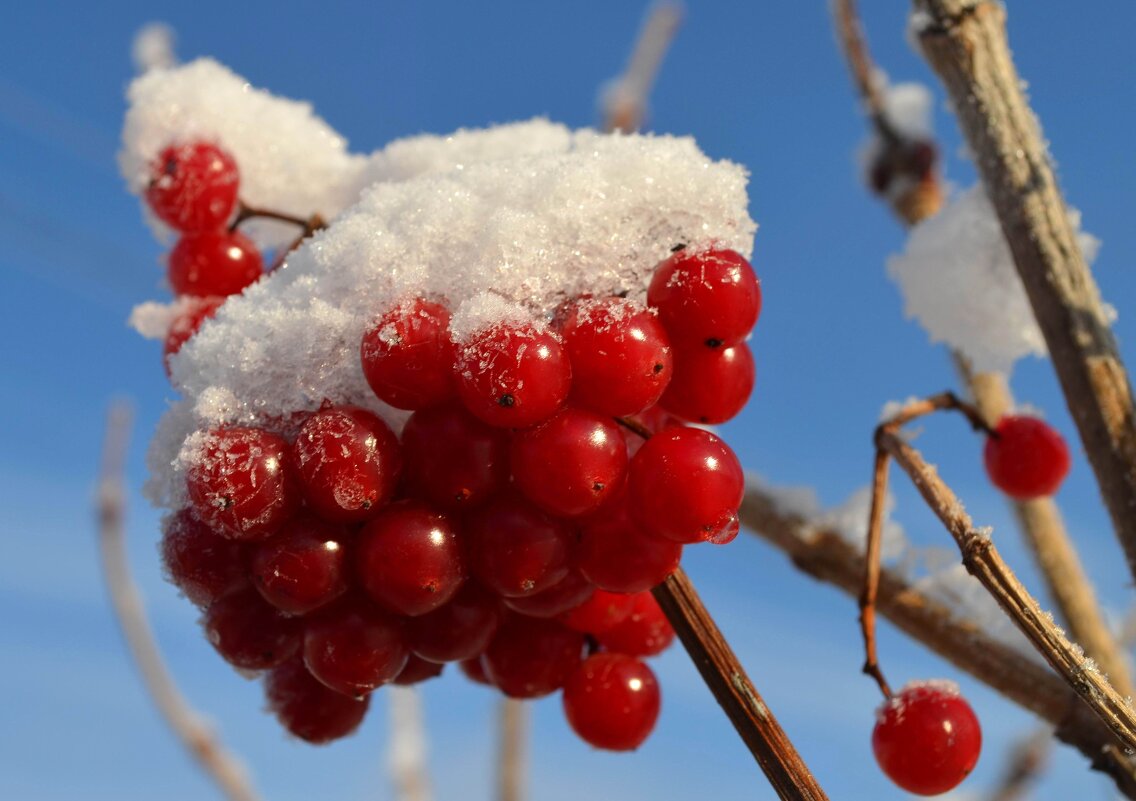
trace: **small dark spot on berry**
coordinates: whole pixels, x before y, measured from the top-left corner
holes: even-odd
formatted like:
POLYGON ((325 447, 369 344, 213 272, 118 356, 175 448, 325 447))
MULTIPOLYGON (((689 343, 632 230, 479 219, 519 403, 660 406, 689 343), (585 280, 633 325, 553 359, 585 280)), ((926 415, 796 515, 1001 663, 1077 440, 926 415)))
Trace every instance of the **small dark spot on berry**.
POLYGON ((710 422, 708 417, 704 416, 700 417, 700 423, 703 424, 709 424, 709 421, 710 422))
POLYGON ((364 510, 369 510, 372 506, 372 501, 369 499, 364 499, 360 507, 364 510))
POLYGON ((631 291, 627 289, 625 289, 615 293, 614 297, 618 298, 623 299, 627 298, 630 292, 631 291))
POLYGON ((684 243, 678 243, 671 248, 670 252, 675 253, 679 252, 685 249, 688 246, 684 243))
POLYGON ((656 375, 660 373, 666 368, 662 363, 658 363, 654 365, 653 371, 656 375))
POLYGON ((471 492, 468 488, 464 488, 455 493, 454 500, 459 503, 468 501, 471 496, 471 492))
POLYGON ((227 510, 235 505, 235 500, 230 496, 222 496, 216 499, 215 506, 221 511, 227 510))
POLYGON ((177 160, 174 158, 170 158, 166 160, 163 168, 166 175, 173 176, 177 173, 177 160))
POLYGON ((705 342, 706 345, 711 348, 717 348, 724 344, 722 340, 717 338, 708 338, 705 342))
POLYGON ((515 406, 515 400, 512 394, 505 393, 498 400, 498 404, 503 407, 508 408, 515 406))
POLYGON ((602 482, 595 482, 593 485, 593 491, 597 493, 602 492, 606 485, 602 482))

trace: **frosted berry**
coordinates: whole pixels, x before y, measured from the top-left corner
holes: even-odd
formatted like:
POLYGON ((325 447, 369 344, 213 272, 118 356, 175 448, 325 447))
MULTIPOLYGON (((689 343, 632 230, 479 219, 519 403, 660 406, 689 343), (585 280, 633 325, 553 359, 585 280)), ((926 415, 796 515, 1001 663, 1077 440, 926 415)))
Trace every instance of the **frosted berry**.
POLYGON ((575 404, 606 416, 624 416, 640 412, 658 401, 672 376, 672 362, 669 339, 656 315, 625 300, 612 298, 604 301, 581 301, 570 309, 561 327, 564 344, 572 365, 573 381, 570 399, 575 404))
POLYGON ((161 547, 161 555, 166 577, 195 605, 203 609, 230 591, 243 585, 246 581, 242 548, 240 544, 224 537, 196 519, 189 510, 182 510, 165 521, 161 547))
POLYGON ((308 623, 304 636, 303 647, 304 662, 311 674, 331 689, 349 696, 361 696, 394 679, 405 668, 409 655, 402 622, 397 618, 367 603, 351 599, 321 613, 308 623))
POLYGON ((146 201, 156 216, 175 229, 185 232, 218 229, 224 226, 232 215, 237 203, 239 176, 237 165, 229 153, 215 144, 204 142, 190 142, 166 147, 150 165, 149 184, 145 193, 146 201))
POLYGON ((456 374, 459 396, 473 414, 493 426, 522 428, 547 420, 564 404, 570 388, 572 375, 569 360, 560 343, 552 334, 528 324, 517 326, 501 323, 475 334, 469 342, 457 348, 456 374))
POLYGON ((306 511, 284 524, 278 533, 253 548, 250 564, 250 575, 256 588, 269 603, 286 613, 296 615, 305 614, 338 598, 347 590, 346 528, 323 520, 306 511))
POLYGON ((181 238, 170 253, 168 260, 168 279, 171 287, 177 295, 204 296, 228 296, 240 293, 245 288, 258 280, 263 274, 263 260, 255 244, 240 232, 220 230, 188 234, 181 238))
POLYGON ((611 630, 629 617, 633 609, 635 596, 621 593, 613 593, 598 588, 587 601, 557 618, 570 628, 583 633, 597 635, 611 630))
POLYGON ((335 406, 316 412, 304 422, 293 445, 294 459, 308 504, 323 517, 340 522, 357 522, 373 516, 392 496, 396 488, 402 462, 398 439, 385 421, 368 411, 354 406, 335 406))
POLYGON ((1008 495, 1016 499, 1027 499, 1055 494, 1070 469, 1071 460, 1067 446, 1060 434, 1040 418, 1011 415, 1001 418, 995 429, 996 435, 987 438, 984 450, 985 467, 992 483, 1008 495))
POLYGON ((323 744, 351 734, 363 721, 369 705, 370 697, 355 698, 333 691, 311 676, 300 658, 294 658, 274 669, 266 676, 265 689, 269 708, 285 729, 293 735, 311 744, 323 744))
POLYGON ((255 589, 250 587, 229 594, 216 601, 208 608, 202 621, 207 639, 224 659, 235 667, 245 670, 262 670, 277 666, 296 653, 300 645, 302 629, 300 619, 288 617, 262 599, 255 589))
POLYGON ((980 756, 982 736, 979 723, 969 704, 958 693, 957 688, 946 682, 910 683, 898 694, 884 703, 877 713, 877 720, 872 736, 873 751, 882 770, 893 782, 906 791, 922 795, 937 795, 953 789, 972 771, 980 756))
POLYGON ((677 346, 703 345, 713 347, 734 345, 744 340, 758 319, 761 307, 760 286, 749 263, 739 254, 731 250, 715 249, 697 252, 684 249, 674 254, 657 267, 648 290, 648 304, 656 309, 672 343, 677 346))
POLYGON ((569 408, 561 411, 544 424, 516 433, 511 448, 511 465, 514 481, 527 498, 549 513, 563 517, 577 517, 596 510, 622 488, 628 463, 627 450, 619 427, 613 420, 582 409, 569 408))
POLYGON ((675 633, 670 623, 650 592, 641 592, 633 596, 631 612, 624 620, 607 631, 598 633, 597 638, 605 650, 635 656, 652 656, 661 653, 674 641, 675 633))
POLYGON ((661 582, 677 568, 681 559, 682 547, 680 543, 644 532, 629 514, 625 499, 606 512, 595 515, 580 526, 574 555, 576 566, 591 583, 609 592, 634 593, 649 589, 661 582))
POLYGON ((600 653, 588 657, 568 678, 563 691, 563 707, 569 724, 580 737, 594 747, 614 751, 629 751, 638 748, 652 732, 659 714, 661 700, 659 687, 653 671, 642 661, 622 654, 600 653))
POLYGON ((500 600, 473 582, 467 582, 455 597, 437 609, 408 621, 409 640, 413 652, 424 659, 435 662, 447 662, 465 660, 479 656, 489 643, 499 624, 502 614, 500 600))
POLYGON ((187 298, 187 303, 171 323, 163 344, 163 362, 167 375, 170 375, 170 358, 179 352, 183 345, 194 336, 206 319, 212 318, 226 298, 217 296, 198 298, 187 298))
POLYGON ((595 587, 577 572, 570 572, 565 578, 551 587, 533 595, 522 597, 504 599, 505 605, 515 611, 531 617, 542 618, 553 618, 574 608, 587 601, 595 591, 595 587))
POLYGON ((483 656, 483 666, 488 677, 505 695, 516 698, 535 698, 547 695, 562 687, 567 678, 583 659, 584 636, 553 620, 544 620, 513 614, 505 619, 483 656))
POLYGON ((717 436, 702 429, 671 427, 658 432, 640 448, 630 463, 628 483, 630 512, 643 528, 653 534, 684 543, 712 540, 730 532, 736 535, 738 510, 744 491, 744 477, 741 465, 731 449, 717 436))
POLYGON ((400 672, 390 683, 401 686, 409 686, 418 684, 441 675, 444 669, 444 664, 425 660, 411 653, 405 667, 400 672))
POLYGON ((410 410, 420 409, 438 405, 454 396, 453 371, 455 352, 448 329, 451 314, 448 309, 440 303, 417 298, 399 305, 376 320, 362 336, 360 351, 363 373, 372 390, 380 399, 396 408, 410 410))
POLYGON ((502 496, 470 516, 466 533, 468 537, 471 573, 484 585, 503 597, 518 597, 536 594, 555 585, 568 575, 571 555, 572 531, 565 522, 547 515, 518 496, 502 496))
POLYGON ((507 433, 481 422, 462 407, 455 405, 417 411, 408 420, 402 432, 405 480, 409 494, 449 511, 454 511, 472 508, 480 504, 509 481, 509 446, 507 433))
POLYGON ((234 427, 214 430, 205 435, 196 461, 191 465, 186 474, 187 490, 194 512, 199 519, 229 537, 248 540, 263 539, 275 532, 296 510, 298 503, 293 474, 294 469, 287 444, 281 437, 260 429, 234 427))
POLYGON ((733 346, 716 348, 696 346, 675 349, 674 378, 659 402, 660 406, 682 419, 703 424, 717 424, 726 422, 739 413, 749 399, 755 383, 755 366, 750 350, 744 342, 733 346))

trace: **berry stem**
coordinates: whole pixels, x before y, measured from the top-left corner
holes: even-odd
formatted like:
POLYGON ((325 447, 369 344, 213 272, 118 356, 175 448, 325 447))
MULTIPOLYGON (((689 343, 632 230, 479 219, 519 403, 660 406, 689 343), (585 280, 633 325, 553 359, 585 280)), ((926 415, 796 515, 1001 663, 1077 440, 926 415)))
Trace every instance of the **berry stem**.
POLYGON ((236 230, 241 223, 249 219, 258 218, 265 218, 293 224, 304 229, 304 236, 326 227, 327 223, 318 213, 314 213, 307 219, 282 212, 249 205, 242 201, 238 201, 237 213, 229 227, 230 231, 236 230))
POLYGON ((244 766, 221 743, 187 702, 168 672, 147 620, 141 596, 131 576, 125 542, 125 496, 123 474, 132 416, 128 404, 120 403, 112 407, 109 413, 96 503, 100 552, 104 577, 113 609, 143 683, 166 723, 230 801, 259 801, 259 797, 250 784, 244 766))
POLYGON ((646 440, 651 438, 652 432, 648 427, 631 417, 615 417, 614 421, 628 430, 646 440))
POLYGON ((875 617, 880 579, 880 564, 881 536, 888 475, 888 456, 883 450, 877 450, 875 455, 869 525, 866 546, 863 588, 859 601, 861 627, 865 651, 865 661, 861 670, 876 681, 885 699, 890 699, 893 693, 880 668, 877 655, 875 617))
POLYGON ((783 801, 825 801, 827 796, 755 688, 683 570, 679 569, 651 591, 666 615, 707 685, 764 772, 770 783, 783 801))
POLYGON ((526 746, 528 727, 528 708, 523 700, 505 697, 498 703, 499 733, 497 780, 498 790, 497 801, 523 801, 525 795, 526 773, 526 746))
POLYGON ((901 138, 886 113, 886 108, 878 78, 879 71, 871 56, 854 0, 834 0, 832 7, 837 34, 854 82, 868 116, 880 137, 887 147, 897 147, 901 138))

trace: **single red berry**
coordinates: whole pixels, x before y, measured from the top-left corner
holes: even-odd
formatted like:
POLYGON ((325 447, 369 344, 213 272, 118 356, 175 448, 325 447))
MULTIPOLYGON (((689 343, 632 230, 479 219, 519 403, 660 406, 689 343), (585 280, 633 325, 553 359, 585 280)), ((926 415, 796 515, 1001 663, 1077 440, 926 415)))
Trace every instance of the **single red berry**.
POLYGON ((401 686, 409 686, 418 684, 441 675, 444 669, 445 665, 441 663, 433 662, 423 659, 411 653, 407 663, 403 670, 390 683, 401 686))
POLYGON ((417 502, 401 501, 391 505, 365 524, 358 536, 355 547, 355 560, 361 584, 368 594, 381 604, 408 616, 422 615, 438 608, 455 596, 465 579, 466 569, 462 543, 455 523, 445 515, 417 502))
POLYGON ((495 499, 469 517, 467 532, 471 573, 487 587, 504 597, 518 597, 532 595, 551 587, 568 575, 571 555, 572 531, 564 521, 549 516, 517 496, 504 496, 495 499))
POLYGON ((622 593, 613 593, 598 588, 589 599, 577 607, 559 616, 559 620, 572 629, 587 634, 598 635, 609 631, 629 617, 633 609, 635 596, 622 593))
POLYGON ((553 620, 545 620, 512 614, 504 620, 482 658, 486 674, 505 695, 516 698, 535 698, 547 695, 562 687, 567 678, 582 660, 585 642, 584 635, 574 631, 553 620))
POLYGON ((194 336, 206 319, 212 318, 218 309, 224 302, 225 297, 210 296, 199 298, 187 298, 187 303, 172 321, 163 344, 163 362, 167 376, 170 376, 170 360, 190 338, 194 336))
POLYGON ((168 256, 168 277, 170 285, 176 295, 205 296, 228 296, 240 293, 245 288, 258 280, 263 275, 263 260, 255 244, 240 232, 220 230, 183 235, 168 256))
POLYGON ((564 403, 570 390, 572 374, 569 360, 560 343, 552 334, 530 325, 497 324, 474 335, 469 342, 457 348, 456 373, 458 393, 463 402, 474 415, 493 426, 523 428, 549 419, 564 403))
POLYGON ((333 406, 314 413, 304 422, 292 448, 307 503, 324 518, 340 522, 358 522, 373 516, 394 494, 401 468, 402 460, 398 439, 386 422, 370 412, 354 406, 333 406))
POLYGON ((597 638, 605 650, 640 657, 653 656, 662 652, 674 641, 675 631, 650 592, 642 592, 634 595, 630 614, 620 623, 605 632, 598 633, 597 638))
POLYGON ((631 462, 628 476, 629 506, 632 515, 645 529, 653 534, 684 543, 712 540, 729 531, 736 533, 737 515, 744 491, 744 475, 740 464, 730 447, 713 434, 702 429, 671 427, 657 433, 641 447, 631 462))
POLYGON ((206 637, 221 656, 232 665, 242 670, 263 670, 277 666, 297 652, 300 646, 302 627, 300 619, 287 616, 263 600, 254 588, 249 587, 229 594, 215 601, 208 609, 202 619, 206 637))
POLYGON ((489 643, 499 624, 502 612, 500 602, 496 597, 473 582, 466 582, 456 596, 444 605, 429 613, 408 620, 409 641, 414 654, 433 662, 446 662, 467 660, 480 655, 489 643))
POLYGON ((507 484, 509 477, 509 445, 507 432, 487 425, 471 415, 465 408, 455 405, 417 411, 409 418, 402 432, 402 442, 405 465, 405 484, 409 494, 449 511, 473 508, 507 484))
POLYGON ((880 707, 872 737, 873 752, 882 770, 895 784, 907 791, 922 795, 937 795, 953 789, 971 772, 979 759, 982 738, 979 722, 970 706, 951 682, 912 682, 880 707))
POLYGON ((269 708, 284 727, 293 735, 311 744, 324 744, 351 734, 361 723, 369 707, 370 696, 356 699, 333 691, 311 676, 300 658, 295 658, 273 669, 266 677, 265 687, 269 708))
POLYGON ((222 228, 228 221, 236 207, 239 184, 239 172, 233 157, 216 144, 204 142, 190 142, 165 148, 150 165, 149 183, 144 197, 154 214, 176 230, 187 232, 222 228))
POLYGON ((1002 418, 995 428, 996 435, 987 438, 984 449, 985 466, 992 483, 1008 495, 1019 500, 1051 495, 1057 491, 1070 469, 1071 461, 1066 443, 1058 432, 1038 417, 1010 415, 1002 418))
POLYGON ((338 598, 347 590, 346 528, 323 520, 307 512, 301 512, 298 516, 287 522, 273 537, 256 545, 252 552, 250 572, 254 585, 267 601, 287 614, 300 615, 305 614, 338 598))
POLYGON ((587 658, 569 677, 564 685, 563 704, 566 717, 573 730, 585 741, 594 747, 614 751, 628 751, 637 749, 652 732, 659 714, 661 701, 659 685, 652 670, 642 661, 622 654, 598 653, 587 658))
POLYGON ((514 481, 523 494, 546 512, 561 517, 577 517, 594 511, 616 494, 622 487, 628 463, 627 450, 619 427, 613 420, 582 409, 568 408, 561 411, 545 423, 515 434, 512 441, 510 460, 514 481))
POLYGON ((196 517, 233 539, 254 540, 267 538, 293 515, 298 505, 291 459, 287 443, 279 436, 260 429, 234 427, 214 430, 205 434, 197 459, 187 471, 187 490, 196 517))
POLYGON ((453 374, 455 351, 448 329, 451 314, 443 304, 416 298, 400 304, 376 320, 363 334, 360 350, 363 374, 376 396, 395 408, 413 410, 435 406, 448 400, 454 395, 453 374))
POLYGON ((516 612, 535 618, 553 618, 571 610, 586 602, 595 593, 595 587, 577 572, 570 572, 566 577, 552 587, 530 596, 504 599, 505 605, 516 612))
POLYGON ((683 419, 704 424, 716 424, 728 421, 741 411, 750 397, 755 381, 755 368, 750 350, 744 342, 730 347, 712 348, 697 346, 676 349, 674 378, 659 403, 661 407, 683 419))
POLYGON ((593 516, 581 525, 574 554, 576 568, 594 585, 608 592, 633 593, 649 589, 658 584, 677 569, 682 555, 682 547, 680 543, 644 532, 634 520, 628 510, 626 499, 622 499, 609 510, 593 516))
POLYGON ((216 600, 245 583, 244 552, 240 544, 224 537, 200 521, 188 510, 183 510, 164 521, 161 554, 166 577, 194 604, 205 609, 216 600))
POLYGON ((657 267, 648 290, 648 304, 655 308, 673 344, 689 346, 702 345, 713 347, 736 344, 744 340, 758 319, 761 307, 760 285, 747 259, 732 250, 714 249, 695 252, 685 249, 674 254, 657 267))
POLYGON ((672 362, 670 344, 665 330, 654 313, 617 298, 600 301, 579 301, 568 312, 561 329, 565 348, 572 365, 573 380, 570 399, 576 404, 606 416, 624 416, 637 413, 656 403, 672 378, 672 362))
POLYGON ((361 696, 394 679, 405 668, 409 654, 402 622, 396 617, 367 603, 352 599, 322 612, 308 623, 304 636, 303 647, 304 662, 311 674, 329 688, 349 696, 361 696))
POLYGON ((478 656, 463 660, 459 663, 459 667, 463 674, 473 682, 487 686, 494 686, 492 681, 486 672, 482 656, 478 656))

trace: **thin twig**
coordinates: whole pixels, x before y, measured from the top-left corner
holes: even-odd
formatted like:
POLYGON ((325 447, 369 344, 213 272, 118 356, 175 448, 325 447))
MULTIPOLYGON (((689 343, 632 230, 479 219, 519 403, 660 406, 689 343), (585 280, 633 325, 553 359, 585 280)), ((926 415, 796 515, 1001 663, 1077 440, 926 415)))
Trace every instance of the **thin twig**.
POLYGON ((1058 377, 1133 576, 1136 572, 1136 415, 1129 379, 1104 312, 1098 289, 1079 246, 1067 208, 1056 181, 1047 146, 1038 121, 1026 99, 1007 42, 1004 4, 990 0, 914 0, 914 8, 922 14, 917 34, 924 53, 946 87, 1006 239, 1049 350, 1058 377))
POLYGON ((143 602, 131 576, 125 544, 125 496, 123 473, 132 415, 129 405, 121 403, 111 407, 106 432, 97 501, 100 552, 104 577, 115 613, 143 682, 163 718, 187 749, 230 801, 258 801, 259 797, 253 789, 242 763, 226 750, 211 730, 190 707, 176 686, 165 665, 146 619, 143 602))
POLYGON ((785 801, 823 801, 827 797, 779 724, 758 693, 702 602, 684 571, 680 568, 652 590, 653 594, 709 688, 750 750, 779 797, 785 801))
POLYGON ((497 781, 498 785, 498 801, 523 801, 525 796, 527 755, 528 707, 523 701, 511 698, 503 698, 499 703, 499 752, 497 781))
POLYGON ((327 226, 322 216, 316 213, 307 218, 261 207, 254 207, 242 201, 238 201, 237 213, 229 227, 230 231, 234 230, 244 221, 255 218, 261 218, 270 219, 295 225, 303 229, 306 235, 327 226))
POLYGON ((879 72, 870 55, 862 25, 858 16, 855 0, 832 0, 832 7, 837 33, 858 93, 863 101, 866 112, 876 131, 888 146, 896 146, 900 138, 886 113, 885 101, 879 86, 879 72))
POLYGON ((280 268, 285 262, 288 256, 294 251, 309 237, 317 231, 326 227, 326 222, 320 214, 313 214, 307 222, 302 232, 289 244, 287 248, 282 250, 278 253, 268 271, 270 273, 274 272, 280 268))
POLYGON ((1053 737, 1051 729, 1047 727, 1041 727, 1015 744, 1011 752, 1005 773, 999 784, 989 797, 987 801, 1019 801, 1028 793, 1030 788, 1038 779, 1048 763, 1052 749, 1053 737))
POLYGON ((426 757, 426 743, 420 694, 413 686, 393 686, 389 687, 390 732, 388 764, 393 781, 396 801, 430 801, 431 796, 426 757))
POLYGON ((681 6, 674 2, 658 2, 652 8, 639 34, 631 57, 624 73, 609 85, 603 99, 603 130, 609 132, 616 130, 629 133, 639 130, 642 126, 646 112, 648 95, 656 79, 664 57, 680 25, 682 18, 681 6))
POLYGON ((885 699, 891 698, 893 693, 879 666, 875 633, 875 613, 880 581, 880 556, 888 471, 888 455, 877 450, 874 462, 870 520, 866 545, 865 574, 863 589, 859 602, 861 630, 865 649, 865 660, 862 670, 876 681, 885 699))

